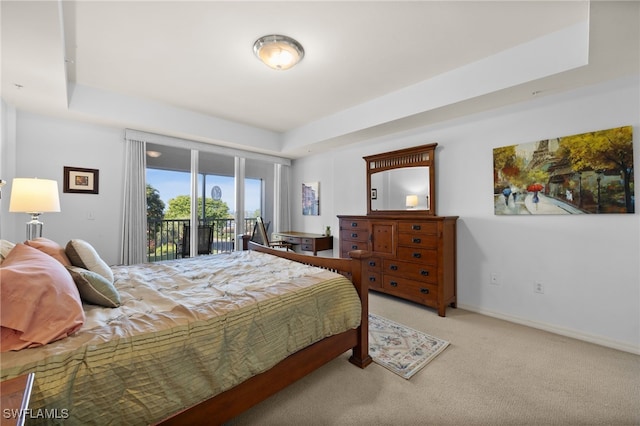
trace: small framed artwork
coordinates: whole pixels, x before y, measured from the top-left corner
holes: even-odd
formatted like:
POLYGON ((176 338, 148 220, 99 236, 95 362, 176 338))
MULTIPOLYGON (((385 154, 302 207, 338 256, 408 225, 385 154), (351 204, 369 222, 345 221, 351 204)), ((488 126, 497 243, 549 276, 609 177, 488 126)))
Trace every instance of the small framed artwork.
POLYGON ((372 200, 376 200, 377 198, 377 190, 376 188, 372 188, 371 191, 371 198, 372 200))
POLYGON ((309 183, 302 183, 302 214, 305 215, 319 216, 320 205, 319 182, 311 182, 309 183))
POLYGON ((99 194, 99 170, 73 167, 64 166, 63 193, 74 193, 95 194, 99 194))

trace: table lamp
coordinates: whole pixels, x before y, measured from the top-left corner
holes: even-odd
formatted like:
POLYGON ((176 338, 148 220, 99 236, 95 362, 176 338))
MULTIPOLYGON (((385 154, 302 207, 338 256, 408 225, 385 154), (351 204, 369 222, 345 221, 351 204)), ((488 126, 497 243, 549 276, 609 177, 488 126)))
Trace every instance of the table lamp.
POLYGON ((417 208, 416 207, 418 204, 418 196, 416 195, 407 195, 406 198, 406 207, 409 209, 417 208))
POLYGON ((39 219, 39 215, 45 212, 59 212, 60 210, 58 187, 57 181, 45 179, 31 178, 14 178, 12 182, 9 212, 23 212, 31 215, 31 220, 26 223, 27 233, 27 239, 32 240, 42 236, 43 223, 39 219))

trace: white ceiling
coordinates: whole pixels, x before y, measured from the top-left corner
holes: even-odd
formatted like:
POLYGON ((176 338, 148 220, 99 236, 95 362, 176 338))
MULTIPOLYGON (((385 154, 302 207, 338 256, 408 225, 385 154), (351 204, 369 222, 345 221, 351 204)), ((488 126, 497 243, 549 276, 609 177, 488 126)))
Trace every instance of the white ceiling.
POLYGON ((405 129, 530 99, 533 91, 542 96, 640 72, 640 8, 638 2, 532 1, 304 1, 300 2, 140 1, 2 1, 2 99, 20 109, 64 116, 281 155, 292 158, 381 134, 405 129), (272 71, 253 57, 252 44, 258 37, 275 32, 296 38, 305 48, 305 57, 300 64, 288 71, 272 71))

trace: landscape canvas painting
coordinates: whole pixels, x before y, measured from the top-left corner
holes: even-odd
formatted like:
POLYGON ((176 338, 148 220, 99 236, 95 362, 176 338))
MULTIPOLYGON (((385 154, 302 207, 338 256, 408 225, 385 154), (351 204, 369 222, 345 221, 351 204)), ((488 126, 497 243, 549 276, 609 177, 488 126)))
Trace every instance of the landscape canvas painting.
POLYGON ((633 145, 632 126, 615 128, 493 149, 494 169, 494 214, 499 215, 580 214, 635 213, 633 145))

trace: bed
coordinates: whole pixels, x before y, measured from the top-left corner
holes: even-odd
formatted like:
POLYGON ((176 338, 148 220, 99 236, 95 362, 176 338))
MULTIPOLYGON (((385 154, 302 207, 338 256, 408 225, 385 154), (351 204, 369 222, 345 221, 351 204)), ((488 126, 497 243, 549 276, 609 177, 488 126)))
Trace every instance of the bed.
POLYGON ((250 250, 181 260, 111 268, 121 305, 109 308, 83 303, 84 324, 68 336, 41 346, 2 353, 0 380, 35 372, 35 380, 30 406, 32 416, 28 424, 86 424, 107 422, 111 424, 222 424, 345 352, 351 350, 350 362, 363 369, 372 361, 368 354, 367 308, 368 304, 366 284, 361 281, 365 252, 355 251, 350 259, 323 258, 276 250, 249 242, 250 250))

